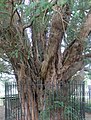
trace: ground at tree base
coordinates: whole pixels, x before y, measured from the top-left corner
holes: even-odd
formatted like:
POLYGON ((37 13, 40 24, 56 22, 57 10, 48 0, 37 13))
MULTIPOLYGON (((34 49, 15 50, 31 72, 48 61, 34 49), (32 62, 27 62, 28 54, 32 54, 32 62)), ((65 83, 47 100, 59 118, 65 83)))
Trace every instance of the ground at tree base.
MULTIPOLYGON (((5 107, 4 106, 0 106, 0 120, 5 120, 5 107)), ((91 114, 87 113, 85 114, 86 116, 86 120, 91 120, 91 114)))
POLYGON ((4 106, 0 106, 0 120, 5 120, 5 107, 4 106))
POLYGON ((85 114, 86 120, 91 120, 91 112, 90 114, 88 113, 85 114))

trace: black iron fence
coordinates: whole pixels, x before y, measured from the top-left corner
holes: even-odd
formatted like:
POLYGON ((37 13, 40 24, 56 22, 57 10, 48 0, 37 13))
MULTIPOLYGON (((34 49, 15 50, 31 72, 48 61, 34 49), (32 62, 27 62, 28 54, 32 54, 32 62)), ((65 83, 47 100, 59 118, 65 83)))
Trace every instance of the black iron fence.
POLYGON ((86 91, 85 89, 85 111, 86 113, 90 113, 91 115, 91 89, 87 89, 86 91))
MULTIPOLYGON (((38 93, 39 97, 37 98, 38 102, 38 120, 73 120, 85 120, 85 87, 84 82, 79 83, 71 82, 72 83, 67 83, 63 86, 60 82, 60 84, 53 85, 55 84, 47 85, 37 84, 37 86, 39 89, 43 88, 44 85, 45 87, 42 93, 40 92, 38 93)), ((22 110, 22 104, 23 104, 18 91, 17 89, 17 85, 14 81, 13 83, 6 83, 5 86, 5 120, 31 120, 27 118, 29 117, 25 117, 28 112, 28 111, 30 108, 32 112, 33 107, 32 109, 31 107, 27 110, 25 107, 23 112, 22 110), (23 115, 23 119, 22 117, 23 115)), ((29 105, 29 102, 26 95, 26 101, 29 105)), ((29 85, 26 85, 26 91, 29 92, 27 86, 29 85)), ((30 104, 32 104, 32 102, 30 99, 30 104)), ((32 87, 30 84, 30 88, 32 87)), ((33 99, 36 99, 36 95, 35 98, 33 99)), ((31 93, 27 93, 29 94, 31 93)), ((22 84, 21 85, 22 87, 22 84)), ((22 90, 21 91, 22 93, 22 90)))

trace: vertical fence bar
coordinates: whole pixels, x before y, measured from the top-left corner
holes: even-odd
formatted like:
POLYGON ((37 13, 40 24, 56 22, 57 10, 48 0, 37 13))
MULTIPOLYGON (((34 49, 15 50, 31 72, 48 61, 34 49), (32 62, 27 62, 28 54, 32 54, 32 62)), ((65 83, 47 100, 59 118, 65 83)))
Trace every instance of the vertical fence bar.
POLYGON ((18 100, 18 120, 20 119, 20 113, 21 115, 20 108, 20 104, 19 93, 18 88, 19 90, 18 86, 19 87, 18 85, 17 90, 18 96, 17 94, 18 100))
MULTIPOLYGON (((69 105, 70 103, 70 85, 68 81, 68 91, 69 89, 68 93, 69 97, 68 100, 69 105)), ((70 119, 70 114, 68 114, 68 120, 70 119)))
POLYGON ((73 117, 74 109, 73 111, 74 105, 73 95, 74 93, 73 94, 74 86, 73 82, 74 84, 74 82, 72 80, 72 86, 71 84, 72 88, 72 94, 71 92, 72 96, 72 120, 74 116, 73 117))
POLYGON ((5 82, 5 120, 7 120, 7 82, 5 82))
POLYGON ((8 82, 7 84, 7 100, 8 98, 7 105, 7 120, 11 119, 10 118, 10 95, 9 97, 10 91, 10 86, 8 82))
POLYGON ((83 119, 85 119, 85 81, 83 81, 82 86, 82 105, 83 115, 83 119))
MULTIPOLYGON (((22 98, 20 98, 21 105, 21 120, 23 118, 23 114, 22 107, 22 98)), ((22 81, 19 85, 20 89, 20 97, 22 96, 22 92, 21 94, 22 88, 22 81)))
POLYGON ((81 90, 82 85, 80 84, 79 83, 80 89, 80 117, 82 120, 82 101, 81 90))
POLYGON ((13 83, 14 88, 15 92, 13 96, 14 98, 14 100, 16 104, 15 106, 14 104, 14 108, 16 113, 15 112, 16 116, 16 120, 17 118, 17 106, 18 108, 17 103, 17 95, 16 88, 17 90, 16 86, 17 88, 16 83, 13 83))

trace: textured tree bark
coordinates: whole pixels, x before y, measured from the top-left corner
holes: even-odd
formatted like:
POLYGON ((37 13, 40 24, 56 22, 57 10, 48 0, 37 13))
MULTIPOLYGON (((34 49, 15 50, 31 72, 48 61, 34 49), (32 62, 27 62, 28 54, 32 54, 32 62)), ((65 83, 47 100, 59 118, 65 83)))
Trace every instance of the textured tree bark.
MULTIPOLYGON (((83 48, 83 44, 84 40, 87 36, 91 30, 91 14, 88 14, 86 20, 77 37, 65 50, 62 55, 60 48, 61 50, 61 46, 62 40, 68 25, 70 14, 69 7, 66 3, 63 8, 56 5, 53 6, 54 14, 50 21, 51 21, 51 25, 48 40, 44 40, 47 38, 44 36, 44 28, 43 26, 43 31, 41 30, 36 32, 37 26, 37 22, 31 26, 32 36, 32 45, 25 45, 25 37, 23 34, 23 27, 22 23, 21 26, 18 21, 23 18, 17 14, 18 11, 14 14, 12 10, 13 5, 11 1, 7 3, 9 7, 9 11, 11 16, 11 20, 9 16, 5 21, 8 27, 2 29, 1 24, 0 27, 0 34, 2 34, 0 37, 0 47, 2 48, 9 58, 13 68, 16 77, 18 88, 21 103, 22 111, 22 120, 39 120, 39 112, 40 108, 44 109, 44 105, 41 105, 39 108, 40 102, 38 99, 40 97, 44 102, 44 97, 39 94, 43 93, 43 89, 44 91, 47 84, 49 86, 47 90, 51 90, 50 85, 53 85, 55 90, 56 83, 58 83, 62 82, 63 87, 71 77, 78 71, 83 68, 83 54, 82 56, 83 48), (39 84, 41 83, 44 87, 40 93, 40 90, 37 86, 38 82, 39 84), (12 51, 16 53, 17 49, 18 50, 17 54, 14 55, 16 56, 11 56, 12 51), (18 58, 17 56, 18 53, 18 58), (40 57, 41 59, 38 58, 40 57)), ((65 120, 66 118, 60 116, 64 113, 64 108, 62 109, 58 108, 55 110, 51 110, 50 113, 50 120, 65 120)), ((63 94, 65 97, 68 93, 64 90, 63 89, 63 94)), ((63 99, 64 103, 68 101, 63 99)), ((4 25, 4 23, 2 20, 2 24, 4 25)), ((67 89, 67 85, 66 88, 64 89, 67 89)))
POLYGON ((39 114, 38 106, 38 102, 37 95, 36 91, 35 91, 31 89, 33 86, 34 85, 32 85, 28 82, 26 80, 26 84, 23 82, 18 83, 19 98, 20 99, 21 107, 21 120, 39 120, 38 114, 39 114))

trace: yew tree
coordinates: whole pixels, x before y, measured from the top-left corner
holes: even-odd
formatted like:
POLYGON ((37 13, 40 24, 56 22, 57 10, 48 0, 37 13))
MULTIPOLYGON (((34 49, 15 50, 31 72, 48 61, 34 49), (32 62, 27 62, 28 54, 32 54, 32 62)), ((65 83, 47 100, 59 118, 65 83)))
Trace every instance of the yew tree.
POLYGON ((0 3, 0 51, 2 54, 7 56, 12 66, 18 87, 18 91, 22 100, 22 112, 24 107, 29 110, 26 114, 26 120, 38 120, 38 100, 39 93, 36 92, 38 88, 36 84, 43 84, 45 90, 45 85, 54 84, 61 82, 63 86, 71 79, 76 75, 76 73, 84 68, 84 59, 91 56, 86 50, 86 44, 88 40, 91 30, 91 14, 90 10, 91 2, 90 0, 84 1, 86 0, 64 0, 66 1, 60 0, 6 0, 1 0, 0 3), (28 100, 28 105, 26 105, 26 95, 28 100), (36 95, 36 99, 33 98, 33 95, 36 95), (26 87, 27 85, 28 92, 26 92, 26 87), (22 83, 22 92, 20 89, 22 83), (34 108, 32 107, 35 106, 35 108, 31 110, 30 108, 34 108), (30 87, 31 84, 34 87, 30 87), (29 102, 32 101, 32 104, 29 102))

